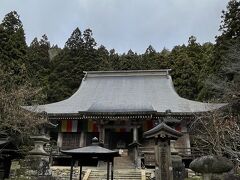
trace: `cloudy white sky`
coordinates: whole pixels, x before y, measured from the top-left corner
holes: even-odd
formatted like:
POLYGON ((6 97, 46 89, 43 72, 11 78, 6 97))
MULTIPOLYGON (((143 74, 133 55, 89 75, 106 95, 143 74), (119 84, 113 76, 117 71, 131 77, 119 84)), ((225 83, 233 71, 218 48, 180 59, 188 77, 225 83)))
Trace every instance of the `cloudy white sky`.
POLYGON ((189 36, 193 35, 197 37, 198 41, 202 43, 209 41, 214 42, 214 38, 217 34, 220 23, 221 10, 225 9, 228 0, 0 0, 0 20, 2 20, 7 13, 13 10, 17 11, 23 23, 26 35, 27 42, 30 43, 34 37, 40 37, 44 34, 47 34, 52 44, 57 44, 62 47, 70 36, 73 30, 78 26, 82 31, 87 28, 93 29, 93 34, 98 44, 102 44, 109 49, 114 48, 120 53, 126 52, 130 49, 141 54, 151 44, 158 52, 164 47, 170 49, 176 45, 187 43, 189 36))

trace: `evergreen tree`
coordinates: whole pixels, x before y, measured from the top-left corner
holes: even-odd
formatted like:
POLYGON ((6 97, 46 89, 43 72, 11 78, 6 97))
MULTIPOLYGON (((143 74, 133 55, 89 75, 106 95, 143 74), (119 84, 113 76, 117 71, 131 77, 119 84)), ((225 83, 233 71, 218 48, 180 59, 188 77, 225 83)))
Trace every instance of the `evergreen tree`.
POLYGON ((112 65, 110 61, 110 56, 108 51, 102 44, 97 50, 97 56, 99 59, 98 61, 100 62, 98 70, 103 71, 107 71, 112 70, 112 65))
POLYGON ((14 11, 7 14, 0 25, 0 35, 1 39, 0 46, 1 51, 0 52, 0 66, 1 66, 8 77, 5 79, 8 79, 6 83, 6 87, 11 88, 9 87, 20 85, 24 79, 28 78, 26 71, 27 55, 26 57, 27 46, 25 41, 25 37, 24 33, 23 26, 20 19, 18 14, 14 11))
POLYGON ((222 12, 224 14, 220 17, 222 18, 221 24, 219 29, 222 34, 216 38, 216 43, 212 60, 208 63, 209 71, 208 71, 210 75, 206 82, 202 92, 200 94, 201 96, 210 98, 214 97, 215 98, 220 99, 224 97, 226 92, 222 87, 229 87, 223 83, 232 83, 235 75, 233 72, 237 73, 234 71, 230 73, 224 70, 226 66, 232 65, 232 58, 230 58, 232 52, 234 55, 233 47, 236 47, 239 42, 240 32, 240 2, 236 0, 230 0, 227 7, 227 10, 222 12), (221 84, 220 86, 216 86, 216 84, 221 84))
POLYGON ((81 32, 79 28, 77 27, 73 32, 71 35, 71 36, 67 41, 65 44, 65 47, 72 50, 81 50, 79 49, 83 48, 83 40, 81 32))
POLYGON ((120 66, 120 59, 119 55, 115 52, 115 49, 111 49, 109 52, 109 61, 111 65, 111 66, 113 69, 114 70, 120 70, 121 69, 120 66))
POLYGON ((173 78, 175 87, 180 96, 190 99, 195 99, 197 95, 197 76, 192 59, 188 56, 187 49, 188 48, 185 45, 181 46, 176 46, 172 51, 172 52, 170 56, 172 60, 173 58, 173 64, 171 65, 173 78))
POLYGON ((95 71, 99 69, 100 61, 100 60, 97 56, 97 52, 96 48, 97 42, 96 44, 95 40, 92 35, 93 35, 92 30, 90 29, 86 29, 83 33, 84 46, 84 50, 82 54, 78 56, 82 56, 83 62, 83 69, 87 71, 95 71))
MULTIPOLYGON (((46 35, 44 34, 40 40, 39 42, 37 38, 36 38, 32 41, 28 49, 28 57, 29 61, 27 69, 28 69, 28 72, 31 76, 31 81, 33 86, 42 88, 42 95, 46 94, 46 90, 48 85, 48 77, 50 73, 50 55, 49 57, 50 43, 46 35)), ((42 103, 46 101, 46 97, 42 96, 37 98, 38 99, 38 103, 42 103)))
POLYGON ((219 29, 222 33, 221 35, 217 37, 217 44, 219 44, 224 43, 222 42, 226 40, 237 39, 240 35, 240 1, 238 0, 230 0, 228 4, 227 9, 226 11, 222 10, 223 15, 221 16, 222 18, 221 24, 219 29))
POLYGON ((95 40, 92 36, 93 34, 91 29, 86 29, 83 33, 84 44, 84 48, 87 50, 89 50, 95 48, 97 44, 95 41, 95 40))
POLYGON ((144 54, 142 56, 142 69, 162 69, 164 65, 163 66, 164 58, 160 53, 156 52, 156 50, 150 45, 146 50, 144 54))
POLYGON ((42 123, 46 122, 45 119, 41 118, 37 115, 29 112, 19 107, 22 105, 26 105, 30 102, 34 102, 34 97, 38 91, 37 89, 33 88, 29 80, 30 76, 27 70, 28 61, 27 54, 27 45, 26 45, 24 32, 22 24, 18 14, 14 11, 7 14, 0 25, 0 92, 0 136, 4 134, 15 140, 11 143, 14 143, 17 147, 19 142, 23 143, 24 138, 32 132, 36 126, 42 123))
POLYGON ((2 25, 4 29, 9 35, 13 35, 13 34, 18 32, 18 31, 23 29, 23 26, 19 16, 16 11, 13 11, 9 13, 5 15, 5 16, 2 22, 2 25))
POLYGON ((169 59, 170 55, 171 52, 165 48, 159 53, 159 56, 160 66, 157 68, 162 69, 170 69, 171 67, 172 62, 170 58, 169 59))
POLYGON ((84 30, 83 35, 78 27, 73 32, 67 42, 66 41, 65 48, 51 61, 52 67, 51 73, 49 77, 48 101, 53 102, 61 100, 66 98, 73 94, 78 88, 83 77, 83 71, 91 71, 98 70, 102 67, 101 63, 103 63, 108 55, 104 54, 103 48, 99 48, 99 52, 96 48, 96 44, 95 40, 92 36, 92 32, 90 29, 84 30))
POLYGON ((215 56, 211 64, 209 65, 213 67, 212 72, 216 73, 224 63, 224 61, 223 57, 235 39, 237 39, 240 35, 240 1, 238 0, 230 0, 227 6, 227 10, 225 12, 223 9, 221 18, 222 18, 221 24, 219 30, 222 34, 216 38, 215 54, 214 56, 215 56))
POLYGON ((127 54, 122 54, 124 55, 120 56, 120 62, 119 66, 120 64, 120 69, 123 70, 136 70, 140 69, 141 65, 139 58, 139 56, 130 49, 127 54))
POLYGON ((157 61, 158 61, 157 57, 157 53, 155 49, 150 45, 149 45, 145 52, 142 56, 141 69, 157 69, 157 61))

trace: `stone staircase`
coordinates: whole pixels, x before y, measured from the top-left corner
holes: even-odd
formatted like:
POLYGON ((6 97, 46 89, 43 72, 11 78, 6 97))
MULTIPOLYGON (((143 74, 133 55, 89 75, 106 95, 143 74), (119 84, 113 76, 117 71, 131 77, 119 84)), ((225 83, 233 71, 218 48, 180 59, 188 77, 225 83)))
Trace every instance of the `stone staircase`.
MULTIPOLYGON (((114 160, 114 180, 145 180, 146 178, 145 171, 143 170, 135 169, 135 166, 133 162, 129 156, 123 156, 119 157, 115 157, 114 160)), ((106 180, 107 178, 107 163, 102 161, 101 160, 98 164, 98 165, 97 169, 88 169, 83 179, 86 180, 106 180)))
MULTIPOLYGON (((121 157, 115 157, 114 160, 114 167, 115 171, 117 169, 135 169, 135 166, 133 162, 130 158, 129 156, 123 156, 121 157)), ((97 169, 100 170, 106 170, 107 168, 107 163, 102 161, 99 161, 98 164, 97 169)))
MULTIPOLYGON (((114 180, 145 180, 146 178, 145 172, 144 170, 132 169, 123 169, 119 170, 114 170, 114 180)), ((105 170, 91 170, 87 178, 85 175, 84 180, 106 180, 107 178, 107 171, 105 170)))
POLYGON ((120 157, 115 157, 114 160, 114 169, 135 169, 135 166, 132 160, 129 156, 124 156, 120 157))

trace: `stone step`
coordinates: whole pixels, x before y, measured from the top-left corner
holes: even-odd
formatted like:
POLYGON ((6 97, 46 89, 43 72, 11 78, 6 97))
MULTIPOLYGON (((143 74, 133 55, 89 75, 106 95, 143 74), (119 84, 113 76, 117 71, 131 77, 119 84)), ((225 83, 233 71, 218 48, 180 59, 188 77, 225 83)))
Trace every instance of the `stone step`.
POLYGON ((114 168, 117 169, 134 169, 135 167, 134 163, 133 162, 130 158, 129 156, 124 156, 122 157, 118 157, 114 158, 114 168))
MULTIPOLYGON (((114 173, 114 180, 141 180, 142 178, 141 170, 132 170, 127 169, 123 170, 115 170, 114 173)), ((107 175, 107 174, 106 170, 92 170, 88 178, 88 180, 105 180, 107 175)))
MULTIPOLYGON (((130 158, 129 156, 124 156, 122 157, 118 157, 114 158, 114 169, 135 169, 135 166, 133 162, 130 158)), ((101 170, 105 170, 107 167, 107 163, 102 161, 101 160, 98 164, 98 165, 97 169, 101 170)))

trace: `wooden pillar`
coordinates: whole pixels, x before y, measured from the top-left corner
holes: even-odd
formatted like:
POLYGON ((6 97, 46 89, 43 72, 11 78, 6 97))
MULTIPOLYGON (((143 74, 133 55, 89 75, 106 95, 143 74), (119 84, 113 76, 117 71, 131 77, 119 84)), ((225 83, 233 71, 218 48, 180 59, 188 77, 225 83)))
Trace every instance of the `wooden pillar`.
POLYGON ((137 126, 134 126, 133 131, 133 143, 134 141, 138 142, 138 130, 137 126))
POLYGON ((155 145, 154 149, 155 155, 155 174, 156 180, 160 180, 160 169, 159 168, 160 166, 159 159, 160 161, 159 156, 159 147, 158 140, 156 137, 155 141, 155 145))
POLYGON ((73 179, 72 175, 73 177, 73 171, 74 161, 72 157, 71 161, 71 165, 70 174, 70 180, 71 180, 73 179))
POLYGON ((99 142, 103 143, 104 145, 105 141, 105 128, 103 124, 100 124, 99 127, 99 142))
POLYGON ((114 157, 112 160, 111 173, 111 180, 113 180, 114 167, 114 157))
POLYGON ((109 180, 109 163, 110 163, 108 159, 107 164, 107 180, 109 180))
POLYGON ((82 180, 82 165, 80 163, 80 169, 79 176, 79 180, 82 180))
POLYGON ((58 132, 57 145, 58 147, 62 147, 62 146, 63 133, 62 132, 58 132))
POLYGON ((139 167, 138 158, 138 149, 136 145, 134 148, 134 155, 135 167, 137 168, 141 168, 139 167))
POLYGON ((81 131, 80 138, 80 142, 79 146, 82 147, 84 147, 86 145, 85 140, 85 132, 81 131))
MULTIPOLYGON (((134 146, 133 151, 134 155, 134 159, 135 167, 139 168, 138 165, 139 164, 138 161, 138 147, 136 146, 134 146)), ((138 130, 137 126, 134 126, 133 131, 133 142, 138 142, 138 130)))

